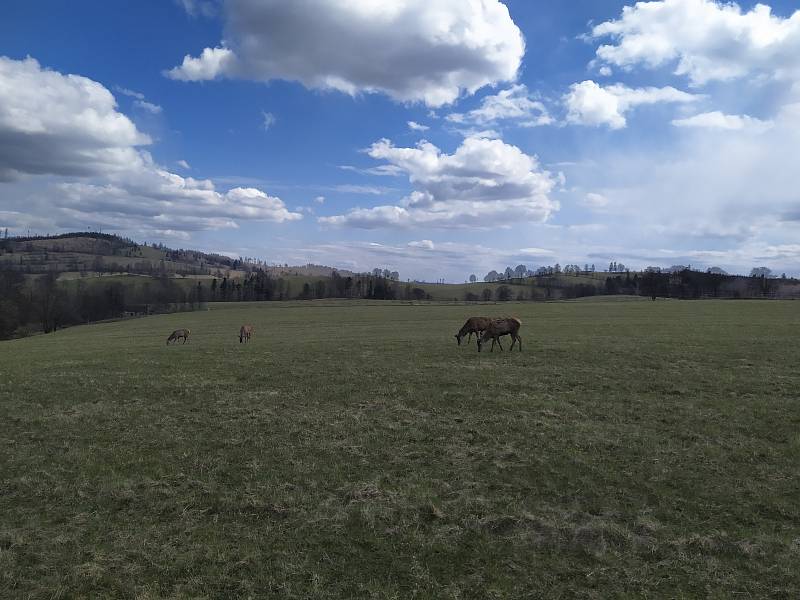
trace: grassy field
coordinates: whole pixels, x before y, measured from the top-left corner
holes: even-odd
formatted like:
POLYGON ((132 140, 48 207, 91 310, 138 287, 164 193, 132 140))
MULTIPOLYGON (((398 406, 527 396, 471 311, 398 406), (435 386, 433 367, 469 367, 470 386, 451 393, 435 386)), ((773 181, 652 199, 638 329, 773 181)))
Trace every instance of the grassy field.
POLYGON ((0 598, 420 598, 799 597, 800 580, 800 302, 594 302, 460 306, 330 302, 214 306, 211 311, 100 324, 0 344, 0 598), (457 347, 452 335, 473 311, 522 317, 523 353, 477 353, 474 345, 457 347), (189 344, 165 347, 166 335, 179 326, 194 331, 189 344), (244 321, 257 327, 251 345, 239 345, 236 334, 244 321))

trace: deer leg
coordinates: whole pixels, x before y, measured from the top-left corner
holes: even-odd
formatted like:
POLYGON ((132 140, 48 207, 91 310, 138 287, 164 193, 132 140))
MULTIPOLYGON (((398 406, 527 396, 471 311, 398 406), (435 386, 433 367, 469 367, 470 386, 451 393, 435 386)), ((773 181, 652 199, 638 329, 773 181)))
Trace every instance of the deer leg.
POLYGON ((501 344, 500 338, 498 335, 497 339, 497 343, 499 347, 501 352, 504 351, 504 350, 501 344))
POLYGON ((522 350, 522 339, 520 335, 518 333, 517 336, 518 346, 520 353, 522 350))

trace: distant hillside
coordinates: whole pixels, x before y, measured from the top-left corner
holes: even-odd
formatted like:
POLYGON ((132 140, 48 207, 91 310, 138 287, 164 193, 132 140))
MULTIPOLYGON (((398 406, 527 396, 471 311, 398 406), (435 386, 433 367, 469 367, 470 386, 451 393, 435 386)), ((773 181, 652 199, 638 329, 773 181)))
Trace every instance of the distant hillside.
POLYGON ((181 249, 175 250, 159 244, 155 245, 140 244, 128 239, 113 235, 89 232, 80 232, 48 237, 19 237, 0 240, 0 265, 29 274, 54 273, 70 273, 87 274, 110 273, 210 275, 219 270, 239 270, 242 261, 219 255, 181 249))
POLYGON ((285 266, 273 266, 259 261, 247 260, 193 250, 169 248, 161 244, 142 244, 115 235, 90 232, 77 232, 54 236, 40 237, 17 237, 0 240, 0 266, 32 275, 50 273, 62 275, 61 279, 103 274, 171 275, 242 278, 249 272, 261 269, 276 277, 330 277, 334 271, 347 277, 353 273, 321 265, 285 266))

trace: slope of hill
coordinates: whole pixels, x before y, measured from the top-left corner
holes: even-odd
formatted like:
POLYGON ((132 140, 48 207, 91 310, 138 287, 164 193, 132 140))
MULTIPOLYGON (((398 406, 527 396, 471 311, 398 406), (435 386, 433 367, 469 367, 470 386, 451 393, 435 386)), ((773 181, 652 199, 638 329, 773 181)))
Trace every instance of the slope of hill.
POLYGON ((160 245, 139 244, 131 240, 112 235, 88 232, 80 232, 50 237, 12 238, 0 241, 0 265, 30 274, 53 273, 94 273, 125 272, 145 274, 163 273, 189 275, 210 275, 217 270, 239 270, 242 261, 224 256, 183 249, 176 250, 160 245))

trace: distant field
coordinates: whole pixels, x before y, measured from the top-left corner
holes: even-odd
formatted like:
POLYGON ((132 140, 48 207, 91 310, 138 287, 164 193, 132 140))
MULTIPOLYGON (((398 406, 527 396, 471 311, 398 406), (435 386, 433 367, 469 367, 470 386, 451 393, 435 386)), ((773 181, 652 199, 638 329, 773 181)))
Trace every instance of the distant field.
POLYGON ((597 301, 470 306, 400 303, 326 302, 213 305, 212 310, 80 327, 0 344, 0 598, 217 598, 259 596, 289 598, 419 598, 800 597, 800 302, 622 302, 597 301), (466 317, 477 312, 522 317, 523 353, 477 353, 474 345, 457 347, 453 335, 466 317), (165 347, 165 337, 178 326, 192 328, 190 344, 165 347), (245 321, 257 328, 251 345, 239 345, 236 335, 245 321))

